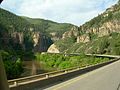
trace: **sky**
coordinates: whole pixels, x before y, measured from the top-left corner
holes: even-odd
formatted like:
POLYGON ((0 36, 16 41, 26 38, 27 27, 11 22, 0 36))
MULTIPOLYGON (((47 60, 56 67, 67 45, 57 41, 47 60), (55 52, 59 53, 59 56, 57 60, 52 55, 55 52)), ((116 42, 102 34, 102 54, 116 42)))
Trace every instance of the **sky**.
POLYGON ((79 26, 83 24, 87 21, 88 21, 99 14, 103 12, 108 8, 116 3, 117 3, 118 0, 4 0, 0 6, 1 7, 14 13, 21 16, 27 16, 33 18, 40 18, 55 21, 61 23, 71 23, 79 26))

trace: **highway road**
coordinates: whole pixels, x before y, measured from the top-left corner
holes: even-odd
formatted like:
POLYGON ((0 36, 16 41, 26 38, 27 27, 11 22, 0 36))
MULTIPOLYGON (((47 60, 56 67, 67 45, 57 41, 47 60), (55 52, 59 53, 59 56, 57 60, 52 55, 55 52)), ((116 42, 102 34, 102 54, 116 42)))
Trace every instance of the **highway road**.
POLYGON ((64 82, 57 84, 52 85, 44 88, 36 89, 37 90, 120 90, 120 61, 116 61, 118 62, 115 62, 106 66, 100 68, 95 70, 88 73, 74 78, 64 82))

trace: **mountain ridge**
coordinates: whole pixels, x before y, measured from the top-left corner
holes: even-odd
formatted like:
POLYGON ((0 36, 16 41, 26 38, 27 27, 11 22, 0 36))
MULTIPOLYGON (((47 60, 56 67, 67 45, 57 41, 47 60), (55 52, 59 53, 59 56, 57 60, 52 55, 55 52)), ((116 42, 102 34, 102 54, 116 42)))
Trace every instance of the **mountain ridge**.
POLYGON ((26 56, 21 54, 23 53, 36 52, 46 52, 50 45, 54 42, 62 38, 62 34, 65 32, 70 30, 74 25, 65 23, 59 23, 47 20, 41 19, 33 19, 31 18, 18 16, 15 14, 1 8, 0 9, 0 50, 2 50, 9 53, 14 54, 19 57, 20 56, 26 56))
MULTIPOLYGON (((118 2, 118 3, 107 9, 106 10, 106 11, 94 18, 82 25, 78 28, 78 30, 76 29, 77 36, 73 35, 70 36, 72 37, 67 37, 56 42, 53 44, 57 47, 57 51, 58 49, 60 53, 61 52, 66 53, 64 52, 71 53, 83 53, 100 54, 113 54, 118 55, 120 54, 119 45, 120 23, 120 0, 118 2), (116 38, 115 36, 116 34, 116 38), (63 48, 64 47, 66 48, 63 48)), ((69 34, 72 31, 68 31, 69 34)), ((50 47, 51 49, 52 51, 52 47, 50 47)), ((52 52, 51 50, 50 52, 52 52)))

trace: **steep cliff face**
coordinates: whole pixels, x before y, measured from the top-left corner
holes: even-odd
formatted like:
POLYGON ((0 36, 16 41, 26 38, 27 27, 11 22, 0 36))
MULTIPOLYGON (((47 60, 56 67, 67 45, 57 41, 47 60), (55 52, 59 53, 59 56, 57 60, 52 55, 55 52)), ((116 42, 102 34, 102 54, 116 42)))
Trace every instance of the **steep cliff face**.
POLYGON ((90 41, 90 39, 89 35, 85 34, 84 35, 78 36, 77 37, 77 43, 85 43, 90 41))
MULTIPOLYGON (((48 48, 53 42, 50 37, 48 37, 45 35, 39 32, 34 32, 30 31, 30 34, 28 36, 22 32, 13 32, 9 34, 7 33, 1 34, 4 36, 2 38, 3 40, 6 44, 5 45, 13 43, 11 44, 16 45, 20 45, 18 46, 22 47, 22 49, 26 50, 30 45, 32 51, 33 50, 35 52, 46 52, 48 48)), ((16 47, 17 49, 17 46, 16 47)))
MULTIPOLYGON (((109 35, 114 32, 120 33, 120 21, 118 20, 114 20, 110 21, 103 23, 103 25, 99 27, 96 28, 94 27, 88 29, 83 33, 94 34, 98 35, 98 37, 102 37, 108 35, 109 35)), ((84 28, 81 29, 84 30, 84 28)))
POLYGON ((62 35, 62 39, 68 38, 71 37, 77 37, 79 33, 78 28, 79 27, 75 26, 71 28, 72 29, 66 32, 62 35))
POLYGON ((51 32, 50 34, 51 38, 54 42, 60 40, 61 39, 61 35, 60 37, 59 34, 56 32, 51 32))
POLYGON ((87 34, 85 33, 91 34, 95 34, 99 36, 97 37, 102 37, 108 35, 109 35, 114 32, 120 33, 120 6, 119 2, 113 6, 112 7, 107 9, 105 12, 99 15, 88 22, 81 26, 80 25, 80 29, 83 33, 87 34))
POLYGON ((24 39, 24 35, 23 32, 14 32, 12 33, 11 34, 11 38, 15 39, 12 41, 15 43, 23 44, 24 39))
POLYGON ((46 52, 50 46, 53 42, 50 37, 45 36, 44 34, 40 34, 39 32, 39 34, 37 33, 36 37, 34 34, 34 43, 35 41, 34 46, 34 51, 37 52, 37 51, 42 52, 46 52))
POLYGON ((47 51, 48 47, 52 44, 52 42, 51 38, 48 37, 37 32, 33 32, 29 31, 29 34, 28 34, 21 32, 16 32, 16 31, 11 33, 5 32, 4 31, 0 29, 1 30, 0 33, 1 37, 0 35, 0 49, 8 49, 8 50, 13 48, 15 50, 23 50, 21 49, 25 50, 29 50, 27 49, 33 50, 37 52, 47 51))

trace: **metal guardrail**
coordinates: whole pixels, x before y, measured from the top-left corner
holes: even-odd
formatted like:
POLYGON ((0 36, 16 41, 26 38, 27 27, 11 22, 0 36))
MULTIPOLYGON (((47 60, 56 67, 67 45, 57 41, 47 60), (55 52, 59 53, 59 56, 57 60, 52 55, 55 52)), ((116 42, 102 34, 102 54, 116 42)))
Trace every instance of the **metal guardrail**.
POLYGON ((22 78, 14 79, 12 80, 8 80, 9 86, 13 87, 16 86, 17 86, 21 83, 30 81, 40 79, 38 80, 46 79, 50 77, 58 76, 59 75, 68 73, 70 71, 77 70, 81 68, 79 67, 74 67, 72 68, 67 69, 56 71, 55 71, 47 73, 35 75, 22 78))
MULTIPOLYGON (((102 57, 115 58, 120 58, 120 56, 114 55, 107 55, 103 54, 105 55, 95 54, 84 54, 87 56, 91 56, 102 57)), ((68 56, 66 55, 71 56, 80 56, 82 54, 78 53, 52 53, 44 52, 41 54, 56 54, 65 55, 68 56)))
POLYGON ((116 59, 111 60, 107 62, 98 63, 94 65, 88 65, 84 67, 80 68, 82 67, 75 67, 67 69, 56 71, 42 74, 32 76, 21 78, 10 80, 8 81, 10 89, 12 87, 16 87, 23 84, 30 83, 37 81, 43 80, 44 79, 48 79, 48 78, 57 76, 72 72, 74 73, 74 71, 82 70, 83 69, 88 68, 102 64, 107 63, 114 61, 116 61, 120 58, 116 57, 118 58, 115 57, 116 59))

